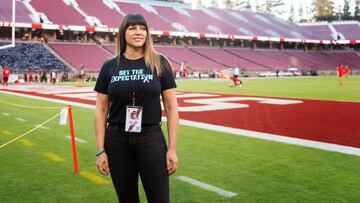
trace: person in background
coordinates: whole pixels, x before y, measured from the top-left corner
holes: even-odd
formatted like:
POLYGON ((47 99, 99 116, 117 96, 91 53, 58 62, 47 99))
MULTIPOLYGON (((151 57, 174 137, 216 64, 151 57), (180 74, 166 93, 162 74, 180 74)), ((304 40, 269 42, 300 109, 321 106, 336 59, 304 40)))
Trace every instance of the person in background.
POLYGON ((11 72, 9 67, 7 66, 5 66, 3 70, 3 86, 8 86, 8 82, 11 72))
POLYGON ((182 61, 180 66, 180 70, 179 75, 180 73, 180 79, 185 78, 186 71, 187 67, 186 68, 187 61, 182 61))
POLYGON ((54 69, 51 73, 51 83, 54 84, 56 83, 57 78, 57 74, 54 69))
POLYGON ((29 84, 33 82, 33 76, 31 68, 28 72, 28 82, 29 84))
POLYGON ((242 87, 242 81, 237 77, 232 77, 231 79, 233 82, 232 86, 231 84, 230 87, 242 87))
POLYGON ((238 78, 240 74, 240 70, 239 67, 235 67, 233 73, 233 77, 238 78))
POLYGON ((337 68, 337 75, 339 78, 339 84, 342 85, 343 85, 343 77, 342 79, 344 71, 342 65, 343 64, 339 64, 337 68))
POLYGON ((80 65, 80 70, 79 77, 80 81, 82 81, 83 82, 85 78, 85 68, 83 64, 80 65))
POLYGON ((344 69, 344 74, 347 79, 348 77, 348 75, 351 74, 351 70, 348 66, 347 64, 344 69))

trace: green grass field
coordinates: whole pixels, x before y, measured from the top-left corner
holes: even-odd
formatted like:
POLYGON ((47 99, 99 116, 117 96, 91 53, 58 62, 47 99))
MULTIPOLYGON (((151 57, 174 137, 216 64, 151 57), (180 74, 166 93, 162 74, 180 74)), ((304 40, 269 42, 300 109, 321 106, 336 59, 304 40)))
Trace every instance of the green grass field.
MULTIPOLYGON (((177 148, 180 161, 180 169, 171 179, 171 198, 174 203, 209 202, 358 202, 360 198, 360 157, 261 140, 248 138, 185 126, 181 126, 177 148), (238 194, 233 197, 224 197, 180 181, 176 177, 181 175, 186 176, 238 194)), ((76 136, 89 143, 77 143, 78 156, 80 175, 74 175, 71 151, 71 142, 64 137, 69 134, 69 126, 59 126, 58 118, 45 125, 48 129, 39 129, 27 135, 22 139, 0 149, 0 202, 117 202, 116 196, 109 177, 102 177, 96 172, 95 159, 95 143, 93 125, 93 110, 79 107, 73 107, 76 136), (92 174, 102 179, 87 179, 92 174)), ((316 78, 258 79, 246 79, 242 88, 229 88, 230 81, 213 80, 201 81, 178 81, 178 89, 188 91, 299 98, 330 100, 360 101, 360 77, 353 77, 345 81, 345 85, 340 88, 336 77, 320 77, 316 78)), ((58 113, 58 110, 49 110, 27 109, 0 104, 0 145, 24 133, 58 113), (26 119, 27 122, 16 120, 16 118, 26 119)), ((64 105, 0 93, 0 99, 15 104, 24 104, 34 106, 62 106, 64 105)), ((141 202, 146 202, 145 195, 141 189, 141 202)))
POLYGON ((338 78, 334 76, 330 77, 310 77, 288 78, 276 78, 264 79, 254 78, 256 79, 248 78, 243 79, 243 88, 230 88, 229 85, 233 83, 228 79, 200 81, 196 80, 186 81, 177 81, 180 90, 190 91, 233 94, 261 96, 297 98, 317 99, 324 100, 356 101, 360 101, 360 76, 353 76, 347 79, 344 78, 344 85, 340 87, 338 78))

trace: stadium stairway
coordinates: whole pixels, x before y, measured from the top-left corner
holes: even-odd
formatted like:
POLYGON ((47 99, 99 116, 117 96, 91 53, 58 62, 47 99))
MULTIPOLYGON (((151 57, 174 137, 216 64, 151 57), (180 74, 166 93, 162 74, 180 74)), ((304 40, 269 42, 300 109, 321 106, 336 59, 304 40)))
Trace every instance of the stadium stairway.
POLYGON ((250 58, 243 57, 232 52, 227 50, 223 50, 226 52, 240 58, 250 62, 258 65, 268 69, 271 70, 272 70, 274 69, 270 67, 265 64, 260 63, 257 61, 249 59, 250 58))
POLYGON ((297 55, 290 52, 283 52, 286 54, 290 56, 292 56, 300 59, 301 60, 305 61, 312 64, 313 66, 317 66, 319 64, 314 63, 314 61, 309 59, 308 58, 297 55))
POLYGON ((212 61, 216 63, 225 67, 231 67, 230 65, 220 62, 211 58, 206 55, 199 52, 193 49, 189 48, 190 51, 194 52, 194 53, 204 57, 211 61, 212 61))
POLYGON ((343 34, 341 32, 337 31, 335 27, 331 24, 329 24, 329 27, 331 31, 332 31, 331 36, 333 36, 333 39, 336 40, 337 40, 338 35, 342 41, 343 40, 345 39, 345 38, 343 34))
POLYGON ((116 54, 112 52, 112 51, 108 49, 103 45, 97 44, 97 46, 103 50, 111 55, 116 55, 116 54))
POLYGON ((74 72, 78 72, 78 70, 68 62, 62 57, 54 50, 46 44, 44 44, 46 43, 42 44, 46 49, 58 59, 71 69, 74 72))

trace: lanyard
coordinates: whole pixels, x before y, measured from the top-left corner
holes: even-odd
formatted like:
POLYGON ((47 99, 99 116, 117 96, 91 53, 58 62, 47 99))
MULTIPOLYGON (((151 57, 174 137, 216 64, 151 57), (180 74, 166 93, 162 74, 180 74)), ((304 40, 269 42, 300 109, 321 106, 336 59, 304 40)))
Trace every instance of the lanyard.
MULTIPOLYGON (((129 74, 130 82, 130 87, 131 87, 130 91, 130 95, 132 99, 132 106, 135 106, 136 98, 136 94, 134 81, 131 78, 129 74)), ((130 67, 128 61, 128 60, 125 56, 125 54, 123 54, 124 59, 125 63, 125 68, 129 68, 129 69, 131 72, 130 67)))

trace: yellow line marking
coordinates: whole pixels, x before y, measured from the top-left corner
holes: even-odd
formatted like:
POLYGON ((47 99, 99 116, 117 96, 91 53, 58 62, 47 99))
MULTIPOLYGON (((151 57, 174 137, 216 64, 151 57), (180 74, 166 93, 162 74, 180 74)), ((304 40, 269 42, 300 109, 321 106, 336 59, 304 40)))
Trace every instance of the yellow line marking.
POLYGON ((28 146, 34 146, 35 144, 29 140, 25 139, 21 139, 19 140, 23 145, 28 146))
POLYGON ((110 181, 107 180, 91 172, 87 171, 83 171, 79 173, 81 174, 80 175, 84 177, 97 184, 102 185, 106 185, 110 184, 110 181))
POLYGON ((2 100, 0 100, 0 103, 6 104, 12 106, 23 108, 38 109, 56 109, 67 108, 67 106, 65 107, 66 106, 62 107, 40 107, 32 106, 22 105, 10 103, 2 100))
POLYGON ((63 158, 51 152, 47 152, 42 154, 51 160, 57 162, 61 162, 65 161, 63 158))
POLYGON ((61 114, 59 113, 57 114, 51 118, 41 124, 37 127, 36 127, 25 133, 8 142, 4 144, 0 145, 0 149, 13 142, 14 142, 19 139, 23 137, 28 134, 44 125, 49 122, 61 114))
POLYGON ((6 130, 2 130, 1 133, 5 135, 13 135, 14 133, 10 131, 6 130))

